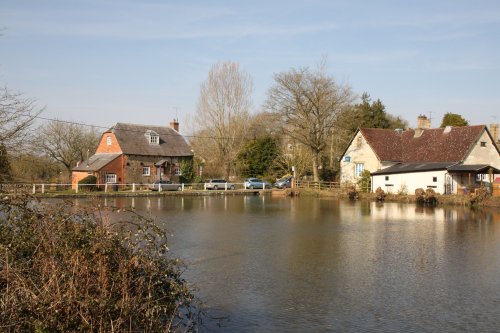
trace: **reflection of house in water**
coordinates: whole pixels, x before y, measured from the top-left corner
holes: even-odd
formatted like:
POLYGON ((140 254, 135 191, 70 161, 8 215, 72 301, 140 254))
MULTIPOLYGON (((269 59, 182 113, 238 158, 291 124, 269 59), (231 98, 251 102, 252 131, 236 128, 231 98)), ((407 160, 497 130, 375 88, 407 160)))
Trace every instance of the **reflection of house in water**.
POLYGON ((430 121, 424 116, 420 116, 418 129, 412 130, 396 130, 373 128, 362 128, 357 131, 341 158, 341 182, 357 182, 364 170, 370 171, 372 176, 372 191, 379 187, 388 192, 401 192, 413 193, 418 188, 432 188, 439 193, 462 193, 473 190, 483 184, 491 185, 496 175, 500 174, 500 152, 497 146, 498 136, 498 125, 491 126, 491 133, 485 125, 457 127, 435 128, 430 128, 430 121))

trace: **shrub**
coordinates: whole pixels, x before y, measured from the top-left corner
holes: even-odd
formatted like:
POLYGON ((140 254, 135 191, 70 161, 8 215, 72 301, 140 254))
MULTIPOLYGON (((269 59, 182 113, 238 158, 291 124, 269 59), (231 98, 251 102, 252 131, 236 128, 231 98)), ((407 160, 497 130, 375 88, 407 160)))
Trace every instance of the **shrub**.
POLYGON ((407 195, 408 193, 408 188, 406 184, 401 184, 399 188, 398 189, 397 194, 400 195, 407 195))
POLYGON ((471 205, 479 204, 480 203, 487 198, 489 194, 487 188, 483 186, 479 187, 473 194, 472 191, 469 195, 469 200, 471 205))
POLYGON ((375 192, 376 196, 376 200, 379 201, 384 201, 385 199, 386 193, 385 195, 384 189, 383 191, 381 187, 378 187, 375 192))
POLYGON ((85 191, 96 191, 97 189, 97 179, 96 177, 92 175, 88 175, 88 176, 84 178, 78 182, 80 188, 85 191))
POLYGON ((357 200, 359 198, 359 194, 355 186, 353 185, 349 185, 347 188, 347 194, 350 200, 357 200))
POLYGON ((90 211, 73 212, 69 205, 45 206, 28 198, 16 199, 4 199, 0 203, 0 322, 5 332, 162 332, 193 325, 190 320, 192 296, 185 281, 181 278, 178 261, 166 257, 166 234, 149 220, 136 216, 128 223, 119 222, 121 226, 126 225, 129 231, 112 229, 96 217, 101 215, 90 211))
POLYGON ((361 175, 357 183, 360 190, 360 191, 365 193, 371 191, 371 175, 370 171, 366 170, 364 170, 361 175))
POLYGON ((422 188, 418 188, 415 190, 415 194, 417 203, 426 204, 431 204, 433 205, 437 203, 437 197, 435 192, 432 188, 428 188, 424 191, 422 188))

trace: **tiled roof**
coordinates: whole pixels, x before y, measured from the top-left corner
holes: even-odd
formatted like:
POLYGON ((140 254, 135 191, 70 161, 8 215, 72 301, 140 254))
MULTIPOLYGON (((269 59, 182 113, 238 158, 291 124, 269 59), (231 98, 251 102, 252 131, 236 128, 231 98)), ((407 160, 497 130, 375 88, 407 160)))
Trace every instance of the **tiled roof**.
POLYGON ((101 154, 97 153, 89 158, 89 159, 82 162, 76 167, 75 167, 71 170, 75 171, 97 171, 121 155, 122 154, 101 154))
POLYGON ((167 126, 147 125, 142 125, 118 123, 110 129, 115 135, 123 153, 133 155, 162 156, 170 156, 174 157, 189 156, 194 155, 184 137, 172 128, 167 126), (152 131, 159 134, 159 144, 150 144, 146 134, 152 131))
POLYGON ((377 155, 381 161, 401 161, 402 151, 402 145, 401 134, 393 130, 374 128, 362 128, 360 130, 367 141, 377 155))
POLYGON ((454 127, 448 130, 442 128, 430 129, 423 129, 421 135, 415 135, 415 130, 408 130, 401 132, 388 129, 368 129, 364 128, 360 130, 367 141, 381 161, 389 161, 409 163, 453 162, 458 162, 462 161, 483 132, 487 128, 483 125, 476 126, 454 127))

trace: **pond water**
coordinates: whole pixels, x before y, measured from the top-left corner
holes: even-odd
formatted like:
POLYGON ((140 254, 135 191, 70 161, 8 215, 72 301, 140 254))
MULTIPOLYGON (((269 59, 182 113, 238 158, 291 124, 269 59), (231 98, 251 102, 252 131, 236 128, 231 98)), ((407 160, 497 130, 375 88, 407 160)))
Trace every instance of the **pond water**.
MULTIPOLYGON (((424 208, 410 204, 358 202, 354 203, 332 199, 259 196, 233 196, 179 197, 165 197, 101 199, 103 205, 118 207, 133 207, 140 212, 153 215, 171 234, 169 242, 172 255, 184 259, 188 267, 183 276, 198 289, 197 295, 206 305, 209 318, 205 319, 202 331, 229 332, 279 332, 283 331, 316 332, 499 332, 500 325, 500 212, 474 211, 463 208, 424 208)), ((89 205, 86 199, 74 199, 77 205, 89 205)))

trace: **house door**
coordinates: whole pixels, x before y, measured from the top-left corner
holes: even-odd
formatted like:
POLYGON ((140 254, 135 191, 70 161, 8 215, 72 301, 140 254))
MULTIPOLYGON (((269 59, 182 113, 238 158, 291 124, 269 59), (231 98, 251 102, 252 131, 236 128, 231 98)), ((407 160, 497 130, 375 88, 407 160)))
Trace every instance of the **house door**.
POLYGON ((453 180, 452 178, 448 173, 445 177, 445 194, 452 194, 453 192, 453 180))

